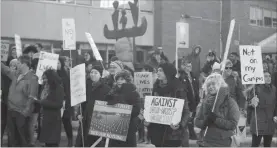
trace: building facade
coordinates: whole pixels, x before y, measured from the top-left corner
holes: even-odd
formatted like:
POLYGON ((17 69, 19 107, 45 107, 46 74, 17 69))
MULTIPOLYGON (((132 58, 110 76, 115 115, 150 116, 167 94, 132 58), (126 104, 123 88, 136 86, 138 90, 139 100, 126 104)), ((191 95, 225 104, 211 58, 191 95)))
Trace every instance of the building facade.
MULTIPOLYGON (((154 2, 154 23, 155 27, 154 40, 154 46, 162 46, 164 51, 171 61, 174 61, 175 57, 176 30, 176 22, 179 21, 182 14, 189 16, 186 21, 189 25, 189 49, 179 49, 179 56, 190 54, 192 50, 191 48, 195 45, 201 45, 203 49, 201 55, 200 53, 201 64, 205 63, 206 56, 209 50, 215 50, 217 53, 217 57, 223 55, 229 30, 230 22, 233 18, 237 21, 236 22, 231 43, 230 52, 238 52, 239 45, 253 45, 258 43, 276 33, 276 11, 277 5, 276 0, 249 1, 243 0, 217 0, 209 1, 204 0, 194 1, 190 0, 182 1, 173 1, 163 0, 154 2)), ((268 52, 277 52, 272 49, 272 51, 265 51, 268 52)))
MULTIPOLYGON (((72 1, 52 0, 42 1, 36 0, 18 1, 11 0, 9 1, 1 1, 1 39, 9 42, 11 48, 14 44, 14 34, 20 35, 23 45, 28 44, 41 43, 47 51, 51 51, 51 48, 60 49, 62 48, 62 18, 75 18, 76 40, 77 49, 82 49, 82 51, 91 51, 91 49, 85 35, 85 32, 90 32, 104 60, 107 61, 111 56, 115 55, 114 48, 115 40, 105 39, 103 31, 105 23, 111 31, 113 28, 112 18, 111 16, 114 10, 113 5, 114 0, 76 0, 72 1)), ((140 1, 140 8, 141 12, 138 24, 140 24, 140 17, 145 16, 147 23, 147 29, 145 34, 140 37, 136 37, 137 53, 138 62, 143 62, 148 50, 152 49, 153 45, 154 32, 153 15, 153 1, 146 0, 148 1, 140 1)), ((119 0, 119 9, 124 8, 128 11, 126 15, 128 20, 126 27, 127 28, 133 27, 133 21, 127 0, 119 0)), ((71 53, 77 54, 76 50, 71 53)), ((119 20, 121 16, 121 12, 119 13, 119 20)), ((122 27, 119 23, 119 29, 122 27)), ((134 2, 132 0, 128 1, 134 2)))

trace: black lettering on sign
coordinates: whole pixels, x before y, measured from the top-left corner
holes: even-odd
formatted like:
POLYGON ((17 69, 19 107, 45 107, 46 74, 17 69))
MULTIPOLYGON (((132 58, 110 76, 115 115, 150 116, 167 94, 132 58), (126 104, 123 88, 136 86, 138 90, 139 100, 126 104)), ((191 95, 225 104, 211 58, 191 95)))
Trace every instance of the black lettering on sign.
POLYGON ((149 84, 151 83, 147 80, 140 80, 139 83, 142 84, 149 84))
POLYGON ((246 49, 243 49, 243 55, 253 56, 255 51, 253 48, 250 52, 246 49))
POLYGON ((245 126, 239 126, 239 129, 241 133, 242 133, 245 128, 245 126))
POLYGON ((258 59, 250 59, 250 63, 254 64, 257 63, 258 63, 257 60, 258 59))
POLYGON ((256 76, 252 77, 249 77, 248 74, 245 74, 243 77, 244 82, 250 82, 255 81, 256 82, 263 81, 263 77, 254 77, 256 76))
POLYGON ((177 101, 177 99, 165 98, 153 98, 151 105, 154 106, 162 106, 171 107, 175 107, 175 105, 177 101))
POLYGON ((245 71, 252 71, 250 72, 254 73, 256 69, 256 67, 249 66, 245 66, 245 71))

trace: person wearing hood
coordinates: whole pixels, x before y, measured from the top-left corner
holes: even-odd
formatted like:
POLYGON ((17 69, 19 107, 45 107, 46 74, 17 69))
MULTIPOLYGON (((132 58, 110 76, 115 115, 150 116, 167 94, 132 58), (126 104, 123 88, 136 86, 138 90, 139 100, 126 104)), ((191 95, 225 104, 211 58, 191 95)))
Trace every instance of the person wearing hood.
POLYGON ((181 121, 176 125, 165 125, 153 123, 149 123, 145 121, 145 126, 148 126, 151 142, 151 143, 157 147, 177 147, 181 146, 182 142, 182 139, 183 141, 186 136, 187 138, 187 142, 188 144, 188 139, 187 124, 189 117, 189 110, 186 91, 184 85, 175 77, 177 73, 177 71, 174 65, 169 63, 164 63, 164 64, 159 65, 157 74, 158 78, 154 85, 153 90, 153 96, 171 97, 173 98, 184 99, 185 101, 182 114, 181 121))
POLYGON ((276 87, 274 87, 271 83, 271 76, 269 72, 265 71, 264 76, 265 84, 260 84, 255 86, 251 93, 248 109, 249 110, 248 114, 250 115, 247 120, 250 125, 250 131, 252 135, 252 147, 259 147, 261 142, 262 137, 263 139, 264 147, 271 147, 272 140, 273 136, 275 133, 277 121, 277 112, 276 87), (256 114, 257 120, 255 117, 255 107, 256 109, 256 114), (257 133, 256 128, 257 126, 258 131, 257 133))
POLYGON ((181 70, 179 73, 180 75, 179 80, 185 85, 187 92, 188 103, 190 112, 190 119, 188 123, 189 135, 190 139, 195 140, 197 139, 197 136, 194 130, 194 119, 196 112, 196 107, 200 101, 199 94, 199 83, 197 78, 193 75, 192 70, 192 65, 191 61, 187 59, 188 60, 183 60, 181 66, 181 70))
POLYGON ((109 72, 109 76, 106 77, 104 81, 105 81, 108 86, 112 88, 115 82, 114 77, 116 74, 117 73, 123 70, 124 68, 124 66, 122 62, 118 60, 117 60, 115 61, 114 61, 110 63, 109 72))
POLYGON ((61 58, 60 57, 58 61, 57 72, 62 81, 62 84, 64 89, 64 93, 65 95, 64 100, 65 104, 64 105, 65 109, 63 113, 62 120, 67 137, 68 141, 68 147, 72 147, 73 145, 73 133, 72 120, 73 108, 71 107, 70 92, 70 77, 68 73, 66 72, 65 67, 65 59, 61 58))
POLYGON ((231 147, 232 143, 232 137, 235 133, 236 128, 240 117, 240 113, 239 108, 236 102, 229 94, 228 86, 221 75, 217 73, 214 73, 208 76, 203 85, 204 93, 204 98, 198 106, 197 109, 195 121, 195 126, 201 129, 200 135, 201 139, 197 142, 200 147, 231 147), (204 134, 207 127, 206 136, 204 134), (214 103, 215 105, 214 110, 213 110, 214 103))
MULTIPOLYGON (((97 100, 104 101, 104 100, 106 96, 109 92, 110 91, 110 87, 101 80, 101 76, 103 71, 103 68, 99 65, 95 65, 90 72, 89 77, 90 75, 90 79, 87 80, 86 89, 87 93, 86 94, 87 101, 81 104, 82 108, 82 115, 78 115, 78 119, 82 121, 83 126, 84 144, 83 146, 82 143, 82 138, 81 125, 79 128, 76 140, 75 147, 90 147, 96 142, 99 137, 97 136, 89 135, 89 133, 91 122, 93 117, 92 117, 94 106, 95 101, 97 100)), ((97 145, 102 147, 104 146, 102 142, 97 145)))
POLYGON ((197 78, 195 79, 199 79, 201 69, 200 64, 200 54, 202 50, 202 48, 199 44, 198 46, 195 46, 192 50, 192 52, 190 56, 192 65, 192 72, 195 77, 197 78))
POLYGON ((131 114, 131 117, 128 131, 127 138, 125 142, 116 140, 110 140, 109 147, 135 147, 137 146, 136 135, 138 123, 137 122, 138 115, 140 114, 140 108, 141 110, 140 101, 140 96, 136 89, 135 85, 131 83, 131 75, 128 71, 124 70, 122 70, 115 75, 115 79, 116 83, 109 93, 108 94, 105 99, 108 103, 108 105, 114 105, 118 103, 124 104, 131 105, 133 106, 131 114))

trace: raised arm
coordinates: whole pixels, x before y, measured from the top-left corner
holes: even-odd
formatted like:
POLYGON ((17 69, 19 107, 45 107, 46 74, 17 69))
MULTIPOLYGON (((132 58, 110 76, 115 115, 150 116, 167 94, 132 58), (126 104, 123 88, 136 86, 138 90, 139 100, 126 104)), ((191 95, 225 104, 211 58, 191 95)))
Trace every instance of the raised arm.
POLYGON ((7 66, 1 62, 1 73, 2 73, 7 76, 12 80, 13 79, 16 77, 15 72, 14 72, 7 66))

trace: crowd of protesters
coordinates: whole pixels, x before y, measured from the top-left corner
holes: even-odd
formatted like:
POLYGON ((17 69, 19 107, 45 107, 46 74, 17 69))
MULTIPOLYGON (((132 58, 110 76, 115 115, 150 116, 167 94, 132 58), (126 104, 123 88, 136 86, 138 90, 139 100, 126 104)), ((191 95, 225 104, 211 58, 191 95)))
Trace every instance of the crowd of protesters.
MULTIPOLYGON (((43 49, 41 43, 24 48, 22 56, 16 58, 16 51, 14 47, 7 61, 1 63, 1 121, 1 142, 5 129, 8 134, 8 146, 15 147, 25 147, 34 146, 37 140, 49 147, 58 147, 61 140, 62 123, 65 130, 68 142, 67 146, 90 147, 100 138, 89 134, 95 100, 107 101, 109 106, 119 103, 133 105, 127 138, 125 142, 110 139, 109 147, 136 147, 138 143, 144 142, 153 144, 157 147, 189 147, 189 139, 198 140, 199 147, 227 147, 234 146, 236 128, 241 114, 247 114, 247 121, 250 126, 252 137, 252 146, 259 146, 263 137, 265 146, 271 145, 277 122, 277 101, 276 97, 277 67, 276 61, 271 60, 269 56, 265 57, 263 64, 265 84, 246 86, 242 85, 239 56, 236 52, 230 53, 224 70, 220 71, 222 64, 215 51, 209 51, 206 57, 203 68, 201 68, 200 56, 202 49, 201 45, 193 47, 191 54, 180 59, 178 69, 171 63, 163 52, 156 49, 142 69, 135 71, 126 65, 116 57, 111 58, 109 67, 104 68, 102 64, 96 60, 91 52, 86 52, 82 58, 80 54, 80 63, 86 63, 86 101, 81 104, 82 110, 71 107, 70 98, 70 80, 69 71, 72 65, 69 57, 60 56, 57 70, 46 70, 42 76, 43 84, 38 84, 38 79, 36 75, 39 54, 43 49), (180 123, 173 125, 166 125, 150 123, 139 117, 143 112, 143 100, 138 93, 133 82, 134 74, 138 71, 153 72, 154 83, 152 95, 184 99, 185 101, 180 123), (73 136, 72 119, 75 115, 81 124, 75 142, 73 136), (196 134, 194 127, 201 128, 200 135, 196 134), (258 132, 255 127, 255 121, 258 121, 258 132), (60 110, 63 106, 65 110, 62 114, 60 110), (257 120, 255 117, 254 108, 257 112, 257 120), (139 135, 138 142, 136 136, 137 131, 139 135), (75 114, 74 109, 80 111, 75 114), (34 136, 37 130, 38 136, 34 136)), ((103 147, 105 143, 103 139, 97 146, 103 147)))

